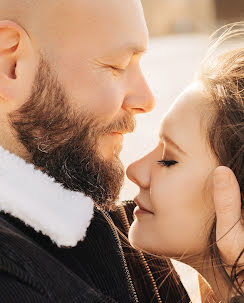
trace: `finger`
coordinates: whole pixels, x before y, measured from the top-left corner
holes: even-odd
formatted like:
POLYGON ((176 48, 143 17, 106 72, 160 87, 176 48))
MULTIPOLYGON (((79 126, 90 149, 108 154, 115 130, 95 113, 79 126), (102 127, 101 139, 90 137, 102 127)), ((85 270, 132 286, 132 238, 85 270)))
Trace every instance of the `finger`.
POLYGON ((227 232, 236 224, 241 217, 241 199, 240 188, 236 178, 232 170, 227 167, 221 166, 215 169, 214 176, 214 200, 217 219, 217 226, 218 234, 223 236, 227 232))

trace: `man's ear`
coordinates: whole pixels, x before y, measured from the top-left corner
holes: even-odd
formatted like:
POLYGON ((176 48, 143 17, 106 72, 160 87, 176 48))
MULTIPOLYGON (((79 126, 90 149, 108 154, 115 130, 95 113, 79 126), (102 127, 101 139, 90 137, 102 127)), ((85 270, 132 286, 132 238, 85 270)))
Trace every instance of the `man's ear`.
POLYGON ((11 21, 0 21, 0 107, 4 102, 4 106, 9 105, 11 109, 21 106, 21 104, 25 102, 30 93, 35 74, 36 58, 32 43, 30 38, 23 28, 17 24, 11 21))

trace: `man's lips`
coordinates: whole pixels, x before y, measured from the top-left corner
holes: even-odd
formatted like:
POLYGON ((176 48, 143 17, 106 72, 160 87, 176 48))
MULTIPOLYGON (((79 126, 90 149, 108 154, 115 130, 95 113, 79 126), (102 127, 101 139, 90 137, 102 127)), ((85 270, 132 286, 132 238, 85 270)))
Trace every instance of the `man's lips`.
POLYGON ((153 214, 153 212, 144 207, 141 203, 136 197, 134 200, 134 201, 138 207, 135 208, 135 211, 141 210, 142 211, 153 214))
POLYGON ((111 132, 111 135, 119 135, 123 136, 124 134, 125 133, 115 132, 111 132))
POLYGON ((123 142, 124 138, 124 134, 116 132, 112 132, 109 134, 114 141, 114 142, 118 142, 116 143, 121 145, 123 142))

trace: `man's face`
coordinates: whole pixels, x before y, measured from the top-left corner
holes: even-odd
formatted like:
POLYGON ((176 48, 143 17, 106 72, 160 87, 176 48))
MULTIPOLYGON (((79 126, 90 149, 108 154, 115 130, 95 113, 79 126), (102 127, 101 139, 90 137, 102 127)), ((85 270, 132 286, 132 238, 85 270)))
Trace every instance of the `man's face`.
POLYGON ((66 188, 75 191, 81 191, 92 198, 96 203, 102 203, 108 207, 112 205, 114 201, 118 199, 120 189, 122 185, 124 174, 122 165, 118 157, 120 151, 114 150, 113 159, 105 160, 98 151, 100 138, 112 132, 129 132, 133 131, 135 125, 133 117, 128 113, 122 119, 114 121, 111 123, 103 123, 99 121, 88 112, 80 109, 75 111, 69 101, 68 96, 56 79, 55 75, 53 75, 47 62, 42 58, 40 62, 36 77, 30 98, 21 108, 13 112, 9 116, 11 125, 18 137, 18 139, 31 156, 31 162, 37 167, 52 177, 66 188))
MULTIPOLYGON (((40 45, 41 56, 30 98, 10 113, 11 125, 17 131, 18 141, 27 150, 31 157, 31 161, 38 167, 52 176, 67 188, 84 192, 97 202, 112 201, 116 200, 123 180, 123 168, 118 157, 122 146, 123 134, 134 130, 134 114, 150 111, 154 105, 154 100, 140 69, 140 58, 147 45, 147 31, 140 2, 136 0, 126 0, 122 1, 108 0, 82 1, 74 0, 57 2, 55 8, 52 3, 43 16, 43 29, 33 27, 33 43, 40 45)), ((44 9, 41 4, 40 10, 44 9)))
MULTIPOLYGON (((114 121, 119 120, 129 113, 132 117, 138 113, 143 113, 151 110, 154 104, 154 100, 140 69, 140 58, 147 45, 148 35, 140 0, 126 0, 122 1, 108 0, 83 1, 72 0, 69 4, 64 0, 56 9, 56 18, 53 22, 58 30, 58 34, 51 37, 49 45, 44 44, 43 48, 49 50, 46 56, 48 62, 57 75, 60 83, 69 96, 69 101, 75 110, 85 111, 102 123, 108 124, 114 121)), ((114 150, 120 150, 123 138, 122 134, 111 131, 111 133, 100 136, 98 143, 99 147, 98 151, 105 159, 113 160, 114 150)))

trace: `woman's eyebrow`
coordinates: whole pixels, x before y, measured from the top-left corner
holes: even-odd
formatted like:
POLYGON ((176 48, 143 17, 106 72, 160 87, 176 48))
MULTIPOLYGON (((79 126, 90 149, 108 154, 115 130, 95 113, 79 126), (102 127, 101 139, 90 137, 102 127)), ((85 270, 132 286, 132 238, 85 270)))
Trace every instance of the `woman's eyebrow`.
POLYGON ((181 153, 185 155, 186 155, 186 152, 175 143, 172 139, 165 135, 161 134, 159 136, 161 141, 164 141, 171 145, 181 153))

